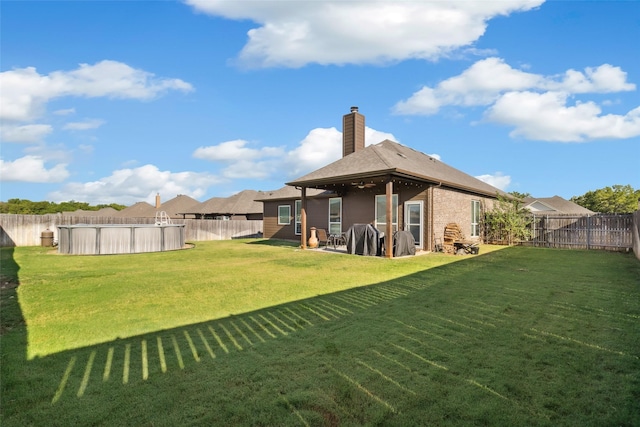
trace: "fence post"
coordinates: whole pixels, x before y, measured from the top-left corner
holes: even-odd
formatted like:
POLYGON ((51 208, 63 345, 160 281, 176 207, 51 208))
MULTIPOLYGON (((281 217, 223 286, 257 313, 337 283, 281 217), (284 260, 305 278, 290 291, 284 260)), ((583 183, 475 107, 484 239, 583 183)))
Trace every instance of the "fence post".
POLYGON ((591 217, 589 214, 587 217, 587 250, 591 249, 590 248, 591 232, 591 217))

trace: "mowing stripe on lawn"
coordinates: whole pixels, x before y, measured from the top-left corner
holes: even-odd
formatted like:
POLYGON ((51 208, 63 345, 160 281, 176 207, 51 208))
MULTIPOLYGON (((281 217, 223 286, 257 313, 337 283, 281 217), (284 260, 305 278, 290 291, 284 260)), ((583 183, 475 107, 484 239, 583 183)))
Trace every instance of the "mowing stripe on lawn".
POLYGON ((197 330, 202 342, 210 356, 213 360, 216 357, 208 342, 208 341, 203 333, 199 327, 197 330))
POLYGON ((287 314, 281 310, 278 310, 278 313, 294 324, 297 327, 301 329, 305 329, 303 325, 299 324, 299 322, 295 319, 291 317, 287 314))
POLYGON ((82 381, 79 388, 77 393, 77 397, 82 397, 88 385, 89 380, 92 368, 96 354, 95 350, 90 353, 90 355, 86 365, 85 370, 82 381))
POLYGON ((455 358, 455 356, 441 349, 430 344, 413 337, 402 333, 400 332, 396 332, 397 334, 401 336, 417 343, 421 345, 437 351, 450 357, 455 358))
POLYGON ((471 322, 477 323, 482 325, 487 326, 494 328, 497 326, 491 323, 480 320, 475 319, 465 316, 461 316, 462 318, 471 322))
POLYGON ((596 344, 592 344, 581 341, 568 337, 566 337, 549 332, 544 331, 540 331, 532 327, 531 330, 539 334, 556 338, 565 341, 573 342, 574 343, 591 348, 615 354, 622 356, 629 357, 636 359, 640 359, 640 357, 633 355, 620 351, 610 349, 596 344))
POLYGON ((586 314, 595 314, 601 316, 611 317, 615 317, 623 320, 634 321, 640 319, 640 315, 616 312, 587 306, 578 306, 573 304, 565 303, 553 303, 552 306, 569 310, 582 311, 586 311, 585 315, 586 314))
POLYGON ((417 354, 406 348, 399 345, 393 344, 395 343, 389 343, 393 346, 409 354, 430 365, 443 370, 448 371, 449 369, 445 366, 431 360, 425 358, 417 354))
POLYGON ((160 362, 161 370, 163 373, 167 373, 167 368, 164 351, 161 337, 159 335, 157 338, 157 342, 158 354, 160 362))
POLYGON ((313 323, 293 311, 288 307, 284 307, 286 308, 284 309, 288 311, 299 319, 307 323, 308 325, 313 326, 313 323))
POLYGON ((397 411, 393 406, 381 398, 377 396, 370 391, 354 379, 343 373, 331 366, 329 366, 330 369, 356 387, 367 395, 374 400, 388 408, 395 414, 397 411))
POLYGON ((238 327, 234 321, 230 321, 231 324, 234 328, 245 340, 249 345, 253 346, 253 343, 243 331, 238 327))
POLYGON ((334 311, 340 315, 351 314, 354 312, 337 305, 325 300, 319 300, 318 303, 330 310, 334 311))
POLYGON ((123 373, 122 380, 123 384, 127 384, 129 380, 130 360, 131 348, 131 344, 129 343, 125 345, 124 361, 123 366, 123 373))
POLYGON ((105 382, 109 380, 111 369, 113 359, 114 351, 114 347, 109 347, 105 364, 105 366, 103 374, 103 382, 105 382))
POLYGON ((334 319, 338 319, 340 317, 331 311, 318 305, 318 304, 314 302, 315 303, 308 302, 307 304, 309 305, 316 310, 334 318, 334 319))
POLYGON ((147 380, 149 375, 148 367, 147 348, 147 342, 144 338, 141 343, 141 351, 142 373, 142 378, 143 380, 147 380))
POLYGON ((267 314, 273 318, 276 321, 283 325, 283 326, 291 331, 295 332, 296 330, 296 329, 288 324, 277 316, 271 312, 267 312, 267 314))
POLYGON ((414 327, 414 326, 410 325, 396 319, 388 319, 390 320, 400 324, 408 328, 439 339, 452 343, 452 344, 456 344, 457 343, 453 341, 434 333, 414 327))
POLYGON ((57 402, 60 398, 65 388, 70 375, 76 362, 77 357, 73 356, 69 361, 69 362, 57 389, 54 395, 51 403, 53 404, 57 402))
POLYGON ((252 326, 245 321, 244 319, 240 319, 240 322, 248 329, 262 342, 266 342, 266 340, 254 330, 252 326))
POLYGON ((349 298, 345 296, 337 296, 337 295, 333 297, 341 301, 359 308, 365 309, 369 307, 368 305, 364 305, 363 303, 359 302, 353 302, 354 300, 349 298))
POLYGON ((261 318, 271 326, 283 335, 285 336, 289 334, 288 333, 280 328, 270 320, 263 315, 261 314, 259 314, 260 319, 261 318))
POLYGON ((336 298, 343 302, 345 302, 359 308, 367 308, 371 307, 371 304, 362 301, 352 295, 341 295, 339 296, 337 295, 333 297, 336 298))
POLYGON ((249 316, 250 319, 265 332, 265 333, 273 338, 277 338, 275 337, 277 336, 270 331, 253 316, 249 316))
POLYGON ((413 369, 410 367, 389 356, 386 355, 374 349, 370 350, 373 352, 380 357, 381 357, 401 367, 410 372, 413 372, 413 369))
POLYGON ((184 330, 183 332, 189 346, 194 359, 196 362, 200 362, 200 358, 196 348, 190 335, 187 330, 184 330))
POLYGON ((221 339, 212 327, 213 326, 208 326, 208 328, 216 340, 218 344, 223 350, 224 352, 228 354, 229 352, 228 348, 226 346, 222 341, 221 339))
POLYGON ((178 362, 180 369, 184 369, 184 364, 181 352, 176 339, 175 335, 171 334, 171 338, 174 349, 178 362))
POLYGON ((285 396, 281 396, 281 397, 287 406, 300 420, 304 425, 308 427, 310 426, 309 424, 302 416, 297 410, 288 400, 285 396))
POLYGON ((300 304, 300 306, 315 314, 319 317, 324 320, 329 321, 330 319, 325 316, 321 314, 309 307, 304 304, 300 304))
POLYGON ((467 379, 466 381, 471 384, 484 390, 505 400, 510 401, 508 400, 511 400, 492 389, 484 385, 479 383, 476 381, 471 379, 467 379))
POLYGON ((478 332, 482 332, 482 330, 462 323, 452 320, 451 319, 439 316, 427 312, 421 311, 419 312, 429 316, 434 317, 438 319, 461 327, 470 329, 478 332))
POLYGON ((224 325, 225 324, 219 324, 219 325, 223 330, 227 336, 238 350, 242 350, 243 349, 242 347, 236 340, 231 333, 224 325))
POLYGON ((393 384, 402 390, 410 393, 416 396, 416 392, 402 385, 398 382, 391 378, 386 375, 379 370, 373 367, 359 359, 356 359, 357 363, 358 363, 363 366, 382 377, 384 379, 393 384))

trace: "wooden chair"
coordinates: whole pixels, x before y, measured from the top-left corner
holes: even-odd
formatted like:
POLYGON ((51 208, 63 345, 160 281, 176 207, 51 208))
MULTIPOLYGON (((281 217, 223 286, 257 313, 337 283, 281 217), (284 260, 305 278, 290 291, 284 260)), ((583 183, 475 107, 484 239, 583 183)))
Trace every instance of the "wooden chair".
POLYGON ((324 242, 324 246, 327 247, 331 240, 327 234, 327 233, 325 229, 318 229, 317 228, 316 233, 318 240, 318 247, 320 247, 324 242))

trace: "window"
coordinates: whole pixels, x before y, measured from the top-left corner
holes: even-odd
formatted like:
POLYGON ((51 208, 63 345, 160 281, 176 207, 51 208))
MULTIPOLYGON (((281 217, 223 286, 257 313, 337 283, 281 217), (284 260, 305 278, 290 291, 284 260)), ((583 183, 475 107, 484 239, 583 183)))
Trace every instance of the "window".
MULTIPOLYGON (((375 227, 382 231, 386 231, 386 195, 376 195, 375 204, 375 227)), ((393 193, 392 198, 392 226, 393 232, 397 231, 398 227, 398 195, 393 193)))
POLYGON ((290 205, 281 205, 279 206, 278 207, 278 225, 289 225, 291 221, 290 209, 290 205))
POLYGON ((329 230, 329 234, 339 234, 342 232, 341 213, 342 198, 330 198, 329 201, 329 224, 328 226, 329 230))
POLYGON ((295 234, 300 236, 301 232, 301 211, 302 201, 300 200, 296 200, 295 203, 295 234))
POLYGON ((471 237, 479 237, 480 210, 480 201, 472 200, 471 203, 471 237))

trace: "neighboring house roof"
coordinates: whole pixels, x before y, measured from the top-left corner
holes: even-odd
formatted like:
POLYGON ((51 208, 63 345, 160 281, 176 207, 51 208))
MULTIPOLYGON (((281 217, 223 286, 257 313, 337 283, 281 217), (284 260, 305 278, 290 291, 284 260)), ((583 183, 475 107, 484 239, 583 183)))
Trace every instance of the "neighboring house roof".
POLYGON ((62 214, 66 216, 82 216, 99 217, 103 217, 115 216, 119 211, 111 207, 107 207, 97 210, 85 210, 79 209, 75 211, 71 212, 63 212, 62 214))
POLYGON ((165 211, 170 218, 182 218, 182 213, 188 211, 196 206, 200 204, 200 202, 186 195, 178 195, 178 196, 166 202, 161 204, 160 208, 156 211, 165 211))
MULTIPOLYGON (((286 200, 300 197, 300 190, 292 186, 287 185, 277 190, 271 191, 262 192, 262 195, 255 200, 260 202, 264 201, 275 200, 286 200)), ((306 194, 307 197, 333 197, 337 194, 332 191, 323 190, 312 188, 308 188, 306 194)))
POLYGON ((535 198, 529 197, 524 199, 524 207, 534 213, 540 213, 569 214, 575 214, 582 215, 593 214, 596 213, 573 202, 556 195, 548 198, 535 198))
POLYGON ((194 206, 183 213, 196 214, 211 214, 228 215, 251 214, 263 214, 263 205, 255 200, 263 193, 253 190, 244 190, 232 196, 227 198, 214 197, 198 205, 194 206))
POLYGON ((157 211, 155 207, 146 202, 138 202, 133 205, 126 208, 120 211, 113 216, 130 218, 139 217, 155 217, 156 211, 157 211))
POLYGON ((389 140, 385 140, 377 144, 366 147, 344 157, 328 165, 286 184, 291 186, 312 187, 328 187, 337 183, 379 178, 390 175, 395 177, 441 184, 449 187, 492 196, 505 193, 495 187, 467 174, 423 153, 389 140))

